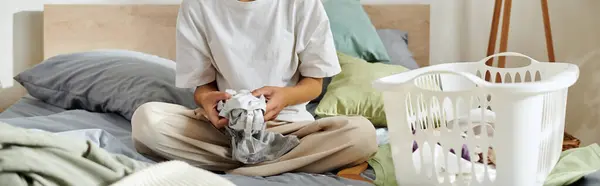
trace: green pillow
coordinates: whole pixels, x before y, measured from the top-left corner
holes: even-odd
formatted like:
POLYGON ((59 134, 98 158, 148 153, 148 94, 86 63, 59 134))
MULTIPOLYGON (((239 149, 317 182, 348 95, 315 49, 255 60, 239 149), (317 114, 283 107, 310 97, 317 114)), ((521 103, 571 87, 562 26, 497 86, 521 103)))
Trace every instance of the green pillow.
POLYGON ((342 69, 341 73, 333 77, 332 81, 328 86, 327 91, 317 107, 315 114, 320 117, 327 117, 344 115, 347 116, 362 116, 370 120, 376 126, 381 127, 386 126, 386 121, 382 93, 372 88, 372 82, 380 78, 407 71, 409 70, 402 66, 396 65, 392 65, 381 63, 370 63, 364 60, 338 52, 339 61, 342 69))
POLYGON ((336 49, 339 51, 349 55, 363 59, 369 62, 386 62, 390 61, 390 58, 385 47, 378 34, 369 17, 363 8, 359 0, 322 0, 327 15, 328 15, 336 49))

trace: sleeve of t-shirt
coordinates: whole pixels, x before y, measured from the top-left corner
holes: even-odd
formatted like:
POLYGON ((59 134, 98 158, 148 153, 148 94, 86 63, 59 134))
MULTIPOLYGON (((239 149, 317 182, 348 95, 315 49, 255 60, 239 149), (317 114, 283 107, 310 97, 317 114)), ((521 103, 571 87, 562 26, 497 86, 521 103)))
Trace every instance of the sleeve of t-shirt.
POLYGON ((182 88, 193 88, 213 82, 216 78, 216 70, 212 64, 210 55, 201 19, 200 8, 200 4, 195 0, 184 0, 180 7, 177 20, 176 31, 176 86, 182 88))
POLYGON ((297 11, 297 26, 296 24, 297 41, 296 50, 300 61, 299 70, 301 75, 305 77, 313 77, 318 78, 331 77, 341 72, 341 68, 337 56, 332 33, 330 26, 329 19, 320 0, 303 0, 299 5, 297 11))

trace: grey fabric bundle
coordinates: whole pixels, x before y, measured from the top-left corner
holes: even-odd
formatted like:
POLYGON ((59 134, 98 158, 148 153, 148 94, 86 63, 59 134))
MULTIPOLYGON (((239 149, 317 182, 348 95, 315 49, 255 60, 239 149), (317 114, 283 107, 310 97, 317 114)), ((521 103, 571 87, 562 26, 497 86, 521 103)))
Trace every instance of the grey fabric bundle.
POLYGON ((225 128, 228 134, 232 137, 231 141, 232 151, 232 158, 245 164, 254 164, 277 159, 292 149, 299 144, 298 138, 292 135, 284 136, 282 134, 266 131, 266 124, 264 120, 264 115, 266 108, 266 101, 264 95, 259 98, 253 96, 248 90, 241 90, 239 93, 232 90, 226 90, 233 97, 225 102, 220 102, 218 106, 219 115, 229 119, 229 124, 225 128))

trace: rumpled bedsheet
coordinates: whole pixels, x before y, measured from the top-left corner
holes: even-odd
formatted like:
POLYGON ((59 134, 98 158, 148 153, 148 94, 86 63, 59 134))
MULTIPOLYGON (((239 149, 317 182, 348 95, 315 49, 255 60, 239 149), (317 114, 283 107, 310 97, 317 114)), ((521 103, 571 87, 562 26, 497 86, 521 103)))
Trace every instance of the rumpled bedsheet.
POLYGON ((150 166, 150 164, 134 160, 123 155, 113 154, 107 152, 89 141, 77 140, 38 130, 31 130, 14 127, 4 123, 0 123, 0 185, 15 186, 78 186, 83 185, 90 186, 111 184, 137 171, 150 166))

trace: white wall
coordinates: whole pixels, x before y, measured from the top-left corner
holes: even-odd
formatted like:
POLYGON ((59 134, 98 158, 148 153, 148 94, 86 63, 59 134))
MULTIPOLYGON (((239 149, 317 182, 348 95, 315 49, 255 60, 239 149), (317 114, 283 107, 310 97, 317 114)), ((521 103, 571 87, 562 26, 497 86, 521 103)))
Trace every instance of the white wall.
MULTIPOLYGON (((9 63, 9 61, 4 61, 0 60, 0 89, 12 86, 12 82, 6 81, 12 73, 12 63, 9 63)), ((11 20, 12 16, 1 14, 4 12, 11 12, 12 5, 12 1, 8 1, 6 2, 0 2, 0 27, 4 26, 8 26, 8 25, 11 20)), ((3 52, 8 51, 8 44, 12 42, 12 38, 8 37, 12 32, 12 31, 9 32, 10 29, 0 29, 0 51, 3 52)), ((2 54, 7 54, 6 52, 2 54)), ((2 99, 0 96, 0 100, 2 99)))
MULTIPOLYGON (((581 74, 578 82, 569 91, 566 123, 568 132, 581 139, 584 145, 592 143, 600 143, 600 103, 600 74, 600 52, 600 13, 595 12, 600 9, 600 0, 579 0, 575 1, 555 0, 549 0, 549 6, 556 57, 557 61, 579 64, 581 74)), ((508 50, 523 53, 544 62, 547 58, 540 0, 517 0, 513 2, 511 25, 509 35, 508 50)), ((471 61, 480 59, 486 55, 488 39, 493 9, 493 0, 465 0, 466 6, 464 25, 460 32, 466 37, 462 37, 461 59, 471 61)), ((511 64, 516 66, 523 65, 523 60, 507 58, 507 66, 511 64)))
MULTIPOLYGON (((600 143, 600 75, 600 37, 600 13, 596 11, 600 10, 600 1, 594 0, 586 0, 570 1, 553 0, 551 11, 558 12, 554 17, 555 24, 554 28, 556 35, 555 39, 558 60, 574 63, 579 65, 581 71, 580 78, 577 84, 570 89, 570 94, 568 99, 567 130, 581 139, 585 144, 596 143, 600 143), (574 14, 568 14, 568 12, 574 12, 574 14)), ((523 50, 527 47, 523 46, 523 50)))

